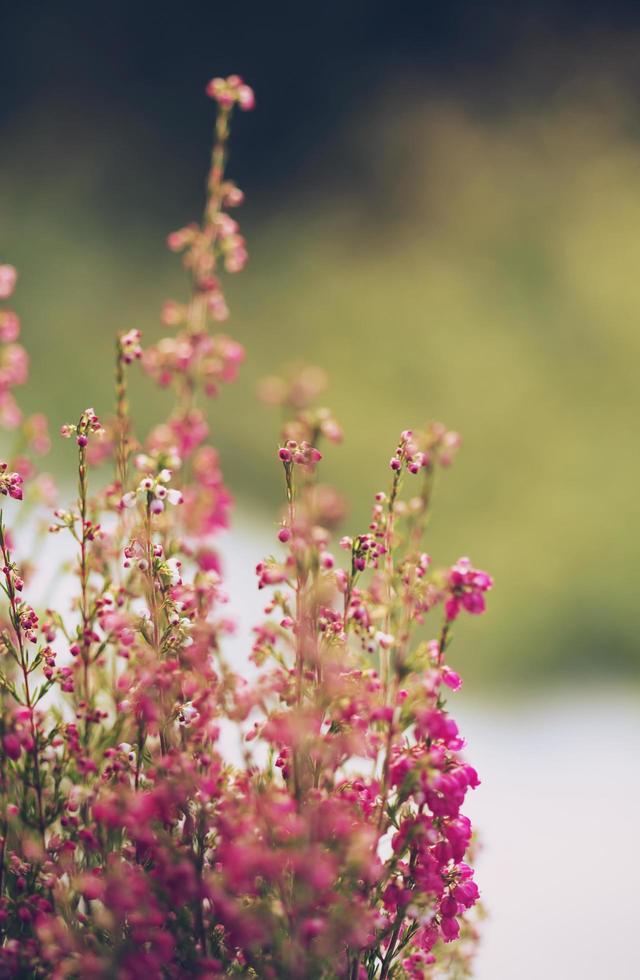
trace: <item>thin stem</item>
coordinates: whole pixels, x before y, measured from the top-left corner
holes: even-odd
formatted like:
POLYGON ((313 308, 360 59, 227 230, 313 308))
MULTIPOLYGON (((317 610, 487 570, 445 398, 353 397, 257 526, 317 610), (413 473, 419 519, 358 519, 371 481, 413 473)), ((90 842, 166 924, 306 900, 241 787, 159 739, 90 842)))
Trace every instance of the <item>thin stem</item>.
POLYGON ((121 347, 121 337, 119 335, 116 342, 115 388, 116 402, 117 431, 116 450, 116 478, 122 490, 126 490, 129 453, 129 408, 127 396, 126 373, 121 347))
MULTIPOLYGON (((199 288, 200 259, 209 262, 204 257, 214 252, 218 230, 217 220, 221 210, 223 195, 223 186, 226 161, 226 148, 229 136, 229 124, 232 108, 222 106, 219 110, 215 126, 215 139, 211 156, 211 163, 207 179, 207 193, 202 223, 203 241, 202 245, 194 257, 192 273, 192 291, 188 307, 187 326, 190 331, 197 333, 205 329, 207 314, 207 302, 206 297, 199 288)), ((185 393, 187 403, 194 395, 194 386, 187 375, 185 393)), ((212 268, 215 269, 215 255, 212 268)))
POLYGON ((229 123, 231 115, 231 107, 221 106, 217 115, 215 128, 216 138, 212 149, 211 164, 207 182, 208 194, 208 200, 205 211, 205 221, 210 224, 214 223, 220 211, 222 200, 222 189, 226 160, 226 147, 229 136, 229 123))
POLYGON ((417 549, 419 546, 425 531, 428 518, 433 490, 434 480, 434 468, 432 464, 428 464, 424 471, 424 476, 421 494, 420 493, 421 508, 419 513, 416 517, 410 533, 410 543, 411 549, 417 549))
POLYGON ((136 764, 134 785, 136 792, 139 788, 142 762, 142 756, 144 749, 146 739, 144 725, 141 719, 138 724, 138 734, 136 750, 136 764))
MULTIPOLYGON (((394 560, 393 552, 395 521, 395 505, 399 488, 401 470, 394 472, 387 508, 387 519, 385 531, 385 566, 387 585, 387 605, 385 615, 385 632, 389 633, 390 629, 393 594, 394 560)), ((381 668, 384 667, 383 676, 385 699, 387 698, 391 671, 391 649, 385 658, 384 650, 381 655, 381 668)))
POLYGON ((29 667, 27 655, 25 651, 17 599, 11 569, 11 557, 7 547, 1 513, 0 515, 0 548, 2 553, 7 596, 10 604, 10 615, 18 647, 19 657, 19 662, 23 678, 25 702, 29 712, 31 734, 33 746, 32 751, 34 774, 34 787, 36 798, 39 831, 44 848, 45 844, 45 824, 42 794, 42 785, 39 761, 38 742, 38 734, 35 722, 34 706, 29 683, 29 667))
MULTIPOLYGON (((3 751, 0 755, 0 787, 2 791, 2 805, 3 809, 2 818, 2 824, 0 828, 0 900, 2 899, 4 892, 6 840, 8 831, 7 799, 8 797, 6 775, 6 753, 3 751)), ((0 722, 1 728, 1 734, 4 735, 4 716, 0 722)))
MULTIPOLYGON (((151 501, 148 496, 145 511, 145 535, 149 607, 152 629, 152 647, 159 660, 161 655, 160 646, 160 624, 159 620, 160 614, 154 570, 154 553, 151 516, 151 501)), ((161 717, 159 735, 161 751, 164 756, 168 750, 168 742, 166 732, 166 711, 163 691, 160 689, 161 717)))
MULTIPOLYGON (((293 554, 296 562, 295 610, 295 704, 298 709, 302 702, 302 686, 304 666, 303 633, 304 621, 303 598, 303 589, 297 555, 293 554)), ((295 523, 295 496, 293 478, 293 468, 290 462, 284 462, 287 496, 289 528, 293 535, 295 523)), ((298 745, 293 748, 292 759, 294 786, 294 792, 297 800, 300 800, 302 788, 301 784, 300 763, 298 745)))
POLYGON ((89 576, 88 557, 87 513, 88 503, 88 480, 86 458, 86 445, 80 444, 79 449, 78 478, 78 506, 80 521, 80 556, 79 563, 80 579, 81 647, 81 654, 83 665, 83 685, 86 704, 84 742, 88 745, 91 722, 90 715, 90 701, 91 697, 90 682, 90 660, 88 580, 89 576))
POLYGON ((401 928, 402 927, 403 917, 399 917, 394 928, 382 965, 380 976, 380 980, 384 980, 388 975, 394 955, 396 945, 401 928))
POLYGON ((438 666, 441 666, 443 662, 445 652, 449 643, 450 638, 451 622, 446 618, 443 622, 438 639, 438 666))
MULTIPOLYGON (((196 844, 196 850, 194 855, 197 877, 202 888, 204 863, 205 837, 206 832, 205 825, 204 814, 201 810, 198 816, 198 823, 197 832, 195 836, 196 844)), ((208 938, 205 924, 202 895, 198 894, 195 900, 194 913, 196 930, 199 937, 203 956, 208 956, 208 938)))
MULTIPOLYGON (((384 665, 383 679, 385 702, 390 705, 393 713, 389 721, 382 775, 381 802, 378 819, 378 838, 381 834, 388 797, 391 753, 395 731, 395 686, 392 682, 392 654, 391 648, 387 651, 381 650, 381 669, 384 665)), ((387 510, 387 520, 385 532, 385 567, 387 583, 387 606, 385 614, 385 632, 389 633, 391 624, 391 611, 393 596, 393 580, 395 571, 393 549, 393 541, 395 518, 395 505, 398 493, 401 470, 394 472, 387 510)))

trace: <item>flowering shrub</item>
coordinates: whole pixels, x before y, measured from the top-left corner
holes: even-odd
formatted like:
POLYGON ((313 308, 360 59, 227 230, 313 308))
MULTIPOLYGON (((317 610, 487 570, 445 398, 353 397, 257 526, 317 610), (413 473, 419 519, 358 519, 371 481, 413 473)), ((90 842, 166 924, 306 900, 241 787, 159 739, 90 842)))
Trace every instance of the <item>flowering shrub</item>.
MULTIPOLYGON (((290 379, 268 378, 260 388, 264 402, 282 407, 286 421, 274 464, 282 468, 285 502, 274 549, 256 568, 259 588, 269 589, 264 621, 255 628, 250 681, 244 680, 223 657, 228 622, 215 534, 228 525, 230 501, 201 402, 236 377, 244 352, 238 343, 214 328, 229 317, 220 274, 240 272, 247 259, 245 242, 228 210, 242 203, 242 193, 224 174, 231 114, 253 108, 253 92, 237 77, 212 80, 206 91, 217 103, 216 135, 203 220, 169 235, 169 248, 181 252, 192 285, 187 302, 168 301, 161 317, 173 334, 143 351, 139 330, 130 330, 117 338, 115 416, 103 424, 91 407, 63 429, 77 475, 76 502, 53 511, 48 532, 67 536, 74 556, 65 607, 35 612, 29 602, 32 567, 17 552, 10 521, 0 523, 2 566, 0 785, 0 977, 113 978, 253 976, 263 978, 413 978, 467 975, 477 933, 470 911, 479 897, 468 860, 472 829, 460 806, 479 778, 461 754, 464 743, 444 701, 462 682, 447 658, 456 617, 482 613, 491 578, 462 558, 449 568, 434 568, 422 544, 436 474, 451 463, 460 439, 440 425, 402 433, 389 465, 389 488, 375 495, 370 524, 364 533, 338 540, 345 557, 331 548, 344 508, 336 491, 318 481, 324 444, 341 441, 341 429, 328 410, 314 407, 325 381, 318 369, 304 369, 290 379), (136 363, 175 395, 171 414, 139 443, 128 407, 129 372, 136 363), (230 725, 241 733, 242 753, 234 762, 228 750, 230 725), (91 476, 104 463, 112 466, 109 483, 91 476)), ((23 418, 11 392, 27 375, 16 313, 0 312, 0 416, 17 435, 15 453, 0 468, 0 493, 19 501, 24 493, 51 507, 52 481, 38 474, 31 457, 49 447, 43 418, 23 418)), ((0 265, 0 299, 9 300, 15 285, 15 270, 0 265)))

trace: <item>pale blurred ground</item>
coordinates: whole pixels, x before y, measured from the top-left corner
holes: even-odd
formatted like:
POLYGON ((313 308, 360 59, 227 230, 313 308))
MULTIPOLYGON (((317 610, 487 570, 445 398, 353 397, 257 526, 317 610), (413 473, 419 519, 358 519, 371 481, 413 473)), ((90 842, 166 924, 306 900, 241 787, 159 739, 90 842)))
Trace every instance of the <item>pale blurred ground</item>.
POLYGON ((532 701, 528 706, 492 708, 470 696, 458 713, 468 742, 468 755, 478 767, 483 781, 466 808, 486 846, 478 862, 478 880, 490 918, 482 925, 483 939, 476 975, 479 980, 539 980, 540 976, 556 980, 634 980, 639 976, 636 925, 640 858, 635 840, 640 824, 640 784, 637 761, 640 753, 640 717, 637 704, 622 689, 611 688, 597 694, 532 701))

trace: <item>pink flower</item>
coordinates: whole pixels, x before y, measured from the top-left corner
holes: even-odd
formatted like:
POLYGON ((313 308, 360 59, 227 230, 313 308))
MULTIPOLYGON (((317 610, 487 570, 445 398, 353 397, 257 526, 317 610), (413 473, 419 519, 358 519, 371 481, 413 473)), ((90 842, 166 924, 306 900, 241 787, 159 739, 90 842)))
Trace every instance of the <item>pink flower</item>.
POLYGON ((119 342, 122 360, 127 364, 131 364, 133 361, 142 357, 141 336, 141 331, 137 329, 133 329, 119 336, 119 342))
POLYGON ((448 620, 456 619, 462 607, 471 614, 482 614, 485 609, 485 602, 484 593, 492 588, 493 583, 491 577, 485 572, 477 570, 472 567, 468 558, 461 558, 450 570, 448 579, 449 593, 445 603, 446 616, 448 620))
POLYGON ((6 265, 0 265, 0 299, 6 299, 10 297, 14 289, 17 277, 16 269, 13 266, 5 264, 6 265))
POLYGON ((207 95, 216 101, 223 109, 230 109, 234 104, 238 104, 241 109, 247 111, 253 109, 255 105, 255 97, 252 89, 244 83, 241 77, 237 75, 232 75, 225 79, 217 77, 209 82, 206 88, 207 95))
POLYGON ((0 310, 0 341, 7 343, 15 341, 19 335, 20 331, 20 321, 18 316, 12 310, 0 310))
POLYGON ((22 748, 20 740, 17 735, 9 733, 4 736, 3 741, 3 748, 9 758, 17 762, 21 754, 22 748))
POLYGON ((23 347, 17 344, 9 344, 0 351, 0 389, 5 389, 22 385, 26 382, 28 375, 28 356, 23 347))
POLYGON ((448 667, 444 666, 442 670, 442 679, 445 685, 449 687, 451 690, 455 691, 459 690, 462 685, 462 680, 459 674, 448 667))
POLYGON ((11 472, 7 473, 7 462, 0 463, 0 494, 7 495, 16 500, 22 500, 23 496, 22 488, 23 480, 22 476, 16 472, 11 472))
POLYGON ((451 942, 458 938, 460 931, 460 923, 455 917, 443 917, 441 921, 441 932, 446 943, 451 942))
MULTIPOLYGON (((41 561, 14 557, 11 533, 0 523, 4 591, 0 659, 11 662, 1 743, 9 838, 4 855, 6 893, 0 902, 0 975, 230 977, 396 976, 446 975, 451 963, 467 966, 476 931, 468 914, 480 895, 468 863, 473 828, 462 809, 479 776, 462 755, 465 742, 444 698, 462 679, 448 664, 453 631, 447 624, 461 612, 481 613, 492 580, 463 558, 445 573, 435 570, 421 543, 434 468, 448 465, 461 440, 441 424, 401 432, 384 489, 375 494, 368 526, 340 538, 346 506, 339 492, 317 481, 316 466, 343 434, 331 411, 316 403, 328 382, 320 368, 300 367, 263 383, 262 400, 285 409, 274 468, 284 483, 275 532, 281 546, 255 566, 265 612, 252 632, 251 669, 243 677, 225 645, 234 628, 214 534, 228 525, 232 502, 210 434, 203 400, 236 378, 245 350, 216 326, 229 316, 224 275, 241 272, 247 261, 246 243, 231 209, 244 197, 225 172, 232 110, 254 108, 254 93, 237 74, 211 80, 207 88, 218 109, 203 219, 169 235, 168 246, 180 255, 189 282, 181 300, 165 303, 161 320, 171 333, 143 352, 138 329, 121 334, 116 347, 116 417, 105 430, 91 407, 60 431, 72 440, 70 504, 55 509, 50 531, 67 536, 59 582, 69 595, 39 618, 29 601, 33 570, 43 572, 41 561), (136 359, 163 388, 168 411, 140 446, 145 426, 133 417, 135 374, 123 369, 136 359), (227 731, 238 732, 241 752, 230 765, 227 731), (438 636, 425 644, 420 629, 430 614, 438 636), (463 935, 459 955, 443 948, 463 935), (96 465, 109 461, 109 475, 95 474, 96 465)), ((0 494, 21 499, 23 480, 42 487, 32 456, 49 448, 46 418, 28 415, 9 463, 0 464, 0 494)), ((19 427, 22 418, 11 391, 27 378, 28 356, 16 342, 17 317, 4 309, 0 324, 0 421, 19 427)), ((15 269, 0 266, 0 293, 13 290, 15 269)))

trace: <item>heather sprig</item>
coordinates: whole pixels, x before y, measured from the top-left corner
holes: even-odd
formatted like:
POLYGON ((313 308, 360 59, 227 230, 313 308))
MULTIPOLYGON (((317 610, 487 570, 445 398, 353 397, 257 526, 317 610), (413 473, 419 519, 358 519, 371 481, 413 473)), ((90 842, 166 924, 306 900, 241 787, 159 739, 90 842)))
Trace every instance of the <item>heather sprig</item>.
MULTIPOLYGON (((402 432, 390 461, 388 486, 375 493, 369 525, 350 536, 340 531, 346 508, 337 491, 320 481, 324 456, 344 435, 331 411, 317 402, 327 386, 322 370, 298 366, 286 378, 270 377, 259 387, 263 401, 283 408, 284 420, 274 460, 283 473, 283 504, 271 553, 257 565, 258 586, 268 596, 263 620, 255 626, 250 679, 224 655, 230 621, 216 534, 228 525, 231 504, 203 405, 238 375, 243 348, 217 326, 229 317, 223 276, 240 272, 247 262, 246 242, 230 212, 244 197, 226 173, 232 113, 254 107, 253 91, 236 75, 206 86, 218 109, 203 218, 168 237, 171 250, 181 252, 189 283, 185 301, 168 300, 160 317, 171 335, 144 347, 137 327, 120 333, 116 341, 115 418, 102 424, 92 408, 61 433, 75 441, 76 502, 54 511, 48 529, 73 543, 73 562, 60 555, 64 601, 38 615, 25 599, 25 579, 9 529, 0 522, 3 606, 0 615, 0 976, 121 978, 164 977, 377 980, 466 976, 477 939, 471 824, 461 811, 467 792, 479 783, 446 700, 463 683, 449 656, 457 618, 482 613, 492 579, 464 558, 444 567, 433 561, 424 544, 436 483, 453 459, 461 438, 440 424, 402 432), (174 397, 168 416, 138 439, 128 397, 137 364, 174 397), (230 730, 243 746, 237 759, 230 750, 230 730), (106 481, 93 472, 106 463, 112 470, 106 481)), ((26 354, 10 350, 18 332, 13 313, 0 312, 0 420, 12 427, 17 409, 10 391, 26 377, 26 354)), ((10 456, 0 467, 0 493, 19 503, 35 472, 10 456)), ((25 425, 30 449, 43 448, 47 433, 34 415, 25 425)), ((0 265, 0 299, 9 299, 16 280, 15 269, 0 265)))

